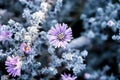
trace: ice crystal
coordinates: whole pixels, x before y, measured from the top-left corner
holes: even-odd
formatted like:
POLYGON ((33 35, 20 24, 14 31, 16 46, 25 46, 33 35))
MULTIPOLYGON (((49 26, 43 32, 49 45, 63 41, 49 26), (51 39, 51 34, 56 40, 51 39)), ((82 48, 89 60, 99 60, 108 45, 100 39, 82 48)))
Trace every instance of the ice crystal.
POLYGON ((70 53, 65 54, 67 53, 63 54, 62 57, 67 60, 72 60, 74 55, 70 53))

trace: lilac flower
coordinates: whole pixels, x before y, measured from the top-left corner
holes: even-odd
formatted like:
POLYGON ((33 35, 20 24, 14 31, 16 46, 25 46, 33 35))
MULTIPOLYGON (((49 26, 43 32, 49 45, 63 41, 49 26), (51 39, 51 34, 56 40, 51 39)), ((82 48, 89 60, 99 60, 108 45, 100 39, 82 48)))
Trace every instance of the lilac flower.
POLYGON ((11 35, 9 31, 1 31, 0 34, 0 41, 2 41, 10 39, 11 35))
POLYGON ((6 66, 7 71, 9 74, 10 75, 14 77, 22 75, 21 74, 21 68, 22 62, 21 62, 19 57, 17 55, 16 57, 12 56, 13 57, 8 56, 6 61, 5 64, 7 67, 6 66))
POLYGON ((61 79, 64 80, 74 80, 78 77, 73 76, 72 75, 72 78, 70 74, 66 75, 64 72, 64 76, 62 73, 61 75, 61 79))
POLYGON ((107 24, 107 25, 111 27, 115 25, 115 23, 111 20, 109 20, 107 24))
POLYGON ((20 47, 20 50, 26 53, 28 53, 32 50, 31 49, 30 45, 27 44, 23 42, 20 47))
POLYGON ((68 42, 70 42, 72 38, 72 31, 71 28, 68 28, 67 24, 65 24, 64 23, 61 25, 61 24, 56 24, 55 27, 53 27, 49 31, 48 34, 49 34, 49 40, 51 45, 52 44, 53 46, 55 46, 56 49, 58 47, 59 48, 60 47, 66 48, 66 46, 68 44, 68 42), (67 29, 68 28, 68 29, 67 29))
POLYGON ((84 76, 85 79, 90 79, 91 75, 89 73, 85 73, 84 76))

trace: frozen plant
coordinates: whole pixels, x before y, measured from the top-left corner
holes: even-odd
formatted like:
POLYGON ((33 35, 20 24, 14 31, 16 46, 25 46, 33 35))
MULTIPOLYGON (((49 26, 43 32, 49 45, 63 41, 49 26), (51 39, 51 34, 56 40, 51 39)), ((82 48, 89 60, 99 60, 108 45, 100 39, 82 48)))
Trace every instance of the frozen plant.
POLYGON ((66 69, 70 71, 71 70, 72 70, 75 76, 67 75, 66 74, 62 75, 62 79, 64 80, 69 79, 74 80, 76 79, 78 74, 84 69, 85 69, 85 65, 84 60, 87 55, 87 51, 81 52, 79 50, 71 48, 70 47, 69 43, 74 39, 72 36, 72 30, 68 25, 63 22, 58 22, 60 21, 56 18, 58 17, 58 13, 59 11, 60 13, 63 2, 63 0, 18 0, 22 3, 21 5, 25 6, 22 16, 23 17, 21 22, 18 22, 13 19, 10 19, 6 25, 1 24, 0 29, 0 51, 1 49, 0 56, 0 62, 3 63, 5 62, 5 67, 0 72, 1 79, 4 80, 8 78, 10 80, 39 80, 43 79, 44 80, 48 80, 55 76, 57 74, 61 73, 58 68, 64 69, 62 71, 66 69), (6 72, 3 72, 5 68, 6 72), (6 77, 9 75, 11 77, 6 77))

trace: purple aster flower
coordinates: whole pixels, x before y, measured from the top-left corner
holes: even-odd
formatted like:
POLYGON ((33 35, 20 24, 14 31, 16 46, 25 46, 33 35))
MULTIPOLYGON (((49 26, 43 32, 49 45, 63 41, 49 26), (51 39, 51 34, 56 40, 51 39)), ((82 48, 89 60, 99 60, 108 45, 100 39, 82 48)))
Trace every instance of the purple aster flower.
POLYGON ((21 62, 19 57, 17 55, 16 57, 12 56, 13 57, 8 56, 6 61, 5 64, 7 67, 6 66, 7 71, 9 74, 10 75, 14 77, 22 75, 21 74, 21 68, 22 62, 21 62))
POLYGON ((71 74, 66 75, 65 73, 63 74, 61 74, 61 79, 64 80, 74 80, 78 77, 72 76, 71 78, 71 74))
POLYGON ((53 27, 49 30, 48 35, 49 33, 49 37, 50 45, 51 43, 54 47, 55 45, 55 48, 60 47, 66 48, 66 45, 69 44, 67 43, 71 41, 72 37, 72 32, 71 28, 68 28, 67 24, 62 23, 64 24, 60 25, 62 24, 56 24, 55 27, 53 27))
POLYGON ((110 19, 107 23, 107 25, 111 27, 115 25, 115 23, 111 20, 110 19))
POLYGON ((27 44, 23 42, 20 47, 20 50, 26 53, 28 53, 32 50, 31 49, 30 45, 27 44))
POLYGON ((11 35, 9 31, 1 31, 0 34, 0 41, 2 41, 7 40, 11 38, 11 35))
POLYGON ((90 79, 91 75, 89 73, 85 73, 84 76, 85 79, 90 79))

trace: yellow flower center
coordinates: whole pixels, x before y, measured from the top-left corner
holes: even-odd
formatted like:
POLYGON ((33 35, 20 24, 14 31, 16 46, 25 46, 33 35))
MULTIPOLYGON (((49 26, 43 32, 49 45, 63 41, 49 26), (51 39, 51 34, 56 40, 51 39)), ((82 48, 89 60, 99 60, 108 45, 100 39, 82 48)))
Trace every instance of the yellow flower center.
POLYGON ((63 33, 59 33, 61 34, 58 34, 58 38, 61 40, 65 37, 63 33))
POLYGON ((26 46, 25 49, 26 51, 30 49, 29 46, 26 46))
POLYGON ((15 67, 18 65, 16 64, 12 65, 15 67))

